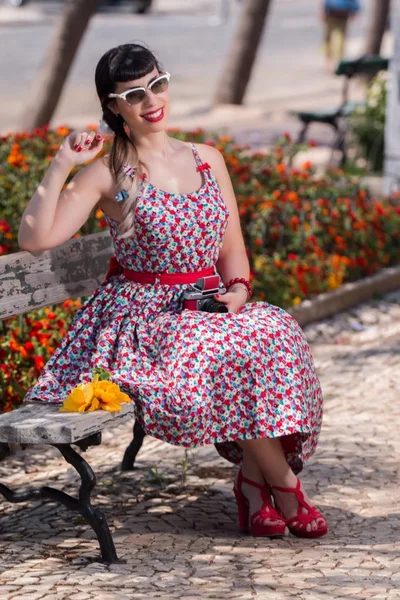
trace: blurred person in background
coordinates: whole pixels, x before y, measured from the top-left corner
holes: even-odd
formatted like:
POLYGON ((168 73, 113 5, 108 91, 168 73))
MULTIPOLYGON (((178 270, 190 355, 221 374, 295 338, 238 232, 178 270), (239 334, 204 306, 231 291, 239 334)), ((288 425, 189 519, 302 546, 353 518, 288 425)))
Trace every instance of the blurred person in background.
POLYGON ((324 42, 325 64, 325 70, 331 73, 335 70, 337 65, 343 57, 349 19, 357 14, 360 10, 360 5, 359 0, 322 0, 322 20, 324 24, 324 42))

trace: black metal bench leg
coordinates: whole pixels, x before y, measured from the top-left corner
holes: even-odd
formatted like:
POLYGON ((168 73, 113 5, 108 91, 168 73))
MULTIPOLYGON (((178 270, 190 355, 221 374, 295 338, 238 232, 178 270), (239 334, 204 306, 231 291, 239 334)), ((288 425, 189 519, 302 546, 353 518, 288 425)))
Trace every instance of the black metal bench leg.
POLYGON ((90 525, 94 531, 99 542, 101 552, 101 556, 100 560, 105 563, 111 563, 118 562, 118 558, 116 552, 113 540, 104 514, 99 510, 92 507, 90 500, 90 494, 96 483, 96 477, 90 465, 68 444, 51 444, 61 452, 67 462, 71 464, 78 472, 81 478, 81 485, 79 491, 79 500, 59 490, 50 487, 44 486, 38 489, 34 489, 21 492, 15 492, 3 484, 0 484, 0 493, 9 501, 15 503, 22 502, 33 499, 37 499, 48 498, 54 501, 61 503, 71 510, 79 512, 90 525))
POLYGON ((301 144, 304 143, 307 131, 309 127, 310 123, 304 123, 302 128, 300 131, 296 141, 297 144, 301 144))
POLYGON ((346 165, 347 161, 347 157, 346 138, 346 132, 341 131, 338 141, 338 147, 341 153, 340 167, 342 168, 346 165))
POLYGON ((123 459, 121 466, 121 471, 129 471, 134 469, 134 465, 136 457, 143 443, 144 438, 146 434, 139 422, 140 421, 136 419, 134 424, 133 431, 134 438, 130 444, 125 451, 123 459))
POLYGON ((333 147, 333 153, 336 149, 340 152, 341 156, 339 164, 340 168, 344 167, 347 161, 346 137, 346 131, 338 125, 334 127, 336 134, 336 136, 333 147))
MULTIPOLYGON (((96 484, 96 478, 92 469, 82 456, 77 453, 69 444, 54 444, 62 454, 67 462, 69 462, 79 473, 82 482, 79 491, 79 499, 76 503, 76 508, 90 525, 96 534, 100 546, 101 554, 101 561, 107 563, 117 562, 118 560, 115 547, 104 513, 97 509, 91 506, 90 495, 96 484)), ((59 501, 68 506, 70 497, 66 494, 68 503, 63 501, 64 493, 54 490, 60 494, 59 501)))

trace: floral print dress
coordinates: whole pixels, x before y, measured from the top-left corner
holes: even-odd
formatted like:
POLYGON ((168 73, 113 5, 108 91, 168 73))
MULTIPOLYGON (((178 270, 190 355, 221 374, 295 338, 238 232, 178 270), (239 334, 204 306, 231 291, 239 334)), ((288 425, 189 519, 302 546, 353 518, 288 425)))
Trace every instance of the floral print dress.
MULTIPOLYGON (((122 273, 111 276, 89 296, 76 314, 64 338, 27 394, 25 401, 36 399, 61 404, 74 386, 92 379, 92 368, 101 367, 111 372, 111 378, 134 402, 136 415, 147 434, 170 443, 187 447, 214 444, 221 455, 231 462, 241 464, 242 450, 234 441, 280 436, 289 465, 298 473, 315 449, 322 419, 322 394, 308 344, 298 323, 284 310, 265 302, 249 302, 237 313, 211 313, 182 309, 181 295, 186 285, 143 284, 126 279, 122 273)), ((205 181, 199 190, 186 195, 167 193, 148 182, 144 183, 135 214, 136 234, 125 239, 119 238, 117 222, 106 215, 117 259, 123 267, 137 271, 164 272, 192 272, 216 266, 229 216, 216 179, 206 164, 202 164, 194 144, 191 149, 205 181)))

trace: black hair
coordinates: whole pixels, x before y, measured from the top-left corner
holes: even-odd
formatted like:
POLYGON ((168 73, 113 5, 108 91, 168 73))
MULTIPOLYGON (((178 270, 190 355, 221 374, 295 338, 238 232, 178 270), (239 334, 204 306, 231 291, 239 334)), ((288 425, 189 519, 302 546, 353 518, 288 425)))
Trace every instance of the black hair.
POLYGON ((139 176, 142 168, 134 142, 127 134, 124 121, 122 117, 113 113, 109 106, 111 99, 107 97, 109 93, 114 93, 117 83, 138 79, 150 73, 156 68, 162 73, 162 67, 153 52, 146 47, 140 44, 131 43, 112 48, 103 55, 97 65, 95 73, 95 82, 103 113, 102 118, 115 134, 109 160, 109 166, 114 178, 117 189, 126 189, 128 183, 130 187, 128 197, 121 202, 122 219, 119 225, 119 231, 123 238, 134 233, 134 211, 139 190, 138 177, 129 183, 121 168, 128 162, 128 157, 132 157, 128 163, 135 167, 139 176))

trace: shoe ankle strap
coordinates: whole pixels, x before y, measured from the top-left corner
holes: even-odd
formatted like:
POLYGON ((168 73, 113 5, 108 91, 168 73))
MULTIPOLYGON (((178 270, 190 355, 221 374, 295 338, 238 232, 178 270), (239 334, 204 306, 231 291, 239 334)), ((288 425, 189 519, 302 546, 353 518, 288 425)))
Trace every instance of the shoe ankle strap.
POLYGON ((277 486, 270 485, 271 490, 272 489, 275 489, 282 492, 293 493, 297 494, 300 490, 300 481, 297 477, 297 481, 296 486, 295 488, 288 488, 277 486))
POLYGON ((249 479, 243 476, 242 472, 241 468, 238 476, 238 484, 240 488, 241 483, 245 483, 251 486, 258 488, 258 489, 262 489, 266 487, 266 483, 262 484, 260 484, 249 479))

